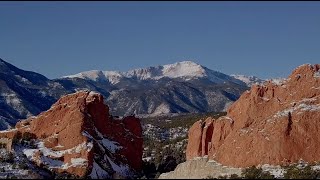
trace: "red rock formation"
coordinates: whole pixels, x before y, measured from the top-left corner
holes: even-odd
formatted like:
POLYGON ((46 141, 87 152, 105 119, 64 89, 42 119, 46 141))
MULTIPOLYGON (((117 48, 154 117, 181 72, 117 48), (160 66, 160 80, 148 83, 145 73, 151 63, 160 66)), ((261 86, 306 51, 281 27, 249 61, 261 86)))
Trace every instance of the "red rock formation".
POLYGON ((123 119, 115 119, 109 115, 109 109, 103 102, 103 96, 92 92, 83 91, 65 96, 60 99, 47 111, 23 121, 19 122, 14 130, 0 132, 0 138, 11 137, 31 133, 38 141, 38 149, 34 150, 25 150, 25 154, 39 165, 45 165, 54 170, 61 172, 66 172, 80 176, 84 176, 91 173, 94 178, 102 177, 101 173, 101 169, 111 176, 116 174, 127 173, 119 171, 128 171, 132 168, 137 171, 140 171, 142 166, 142 157, 143 147, 142 130, 139 119, 131 116, 123 119), (43 157, 51 158, 50 163, 47 162, 43 157))
POLYGON ((269 81, 261 85, 256 85, 252 86, 251 90, 244 92, 238 100, 228 108, 227 115, 216 120, 209 118, 202 125, 201 121, 196 122, 189 130, 189 142, 187 148, 187 159, 191 159, 198 156, 208 155, 210 159, 213 159, 225 165, 236 167, 246 167, 254 165, 262 164, 283 165, 299 161, 301 159, 309 162, 320 161, 320 137, 319 133, 320 125, 320 64, 312 65, 307 64, 296 68, 288 78, 283 82, 277 84, 269 81), (213 134, 209 142, 207 136, 213 134), (203 129, 207 126, 211 128, 203 129))

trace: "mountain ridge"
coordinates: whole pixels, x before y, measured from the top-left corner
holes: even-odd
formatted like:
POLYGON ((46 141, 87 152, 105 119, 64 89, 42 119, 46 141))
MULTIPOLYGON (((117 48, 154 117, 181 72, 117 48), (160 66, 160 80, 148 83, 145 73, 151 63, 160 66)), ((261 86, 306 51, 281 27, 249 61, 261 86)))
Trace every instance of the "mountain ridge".
MULTIPOLYGON (((139 68, 130 70, 125 72, 117 71, 109 71, 95 70, 85 71, 72 75, 63 76, 63 77, 57 79, 72 78, 79 78, 96 81, 102 80, 106 81, 107 79, 111 84, 115 84, 120 81, 113 78, 132 78, 138 80, 158 80, 162 78, 183 78, 186 80, 190 80, 193 78, 208 78, 213 82, 217 82, 221 83, 221 79, 216 76, 223 76, 223 73, 208 68, 192 61, 181 61, 171 64, 161 65, 155 66, 151 66, 144 68, 139 68)), ((236 79, 228 79, 237 83, 241 83, 243 82, 236 79)))
POLYGON ((111 114, 117 115, 145 115, 152 114, 156 116, 164 114, 177 113, 224 111, 228 105, 236 100, 247 87, 245 83, 223 73, 209 69, 205 67, 190 61, 184 61, 161 66, 135 69, 121 74, 116 71, 89 71, 90 78, 80 78, 73 75, 63 78, 53 79, 49 79, 40 74, 20 69, 1 59, 0 67, 1 71, 0 76, 0 84, 2 84, 0 91, 0 116, 3 121, 0 125, 0 128, 4 129, 15 124, 20 119, 24 119, 37 114, 48 109, 57 100, 64 95, 82 90, 89 90, 99 92, 105 97, 105 101, 110 107, 111 114))

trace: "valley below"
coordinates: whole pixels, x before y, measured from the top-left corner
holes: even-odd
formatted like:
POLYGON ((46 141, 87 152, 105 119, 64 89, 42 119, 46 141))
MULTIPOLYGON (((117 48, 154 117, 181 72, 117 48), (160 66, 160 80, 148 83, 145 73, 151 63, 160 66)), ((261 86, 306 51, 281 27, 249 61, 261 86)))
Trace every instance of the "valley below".
POLYGON ((188 141, 188 132, 191 125, 200 119, 205 119, 209 117, 213 117, 217 118, 225 114, 225 112, 216 113, 212 112, 213 113, 194 113, 174 115, 169 115, 160 117, 146 118, 142 118, 141 121, 143 129, 144 143, 143 159, 144 163, 144 178, 158 178, 161 173, 165 173, 174 170, 178 164, 182 163, 186 161, 186 149, 188 141))

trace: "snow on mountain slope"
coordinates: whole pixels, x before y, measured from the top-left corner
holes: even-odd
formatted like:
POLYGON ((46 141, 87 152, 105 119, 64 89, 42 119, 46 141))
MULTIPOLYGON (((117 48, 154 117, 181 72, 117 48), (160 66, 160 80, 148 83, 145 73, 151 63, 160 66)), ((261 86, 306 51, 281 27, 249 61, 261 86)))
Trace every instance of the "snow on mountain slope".
POLYGON ((89 80, 96 81, 99 79, 103 79, 106 80, 105 74, 101 71, 97 70, 90 70, 92 71, 87 71, 76 74, 75 75, 65 76, 63 77, 72 78, 80 78, 89 80))
POLYGON ((167 114, 170 113, 170 106, 164 103, 161 104, 154 110, 153 115, 167 114))
POLYGON ((247 84, 248 87, 250 87, 254 84, 260 84, 264 82, 265 81, 255 76, 238 75, 233 74, 231 75, 229 76, 231 76, 241 81, 242 81, 247 84))
POLYGON ((248 87, 250 87, 254 84, 263 84, 265 82, 270 81, 278 85, 280 85, 280 84, 285 82, 288 79, 284 78, 280 78, 282 77, 277 78, 263 79, 261 79, 255 76, 238 75, 237 75, 231 74, 233 75, 229 75, 247 84, 248 87))
POLYGON ((7 122, 11 121, 7 118, 3 117, 0 115, 0 129, 7 129, 11 127, 11 125, 7 122))
POLYGON ((162 72, 163 74, 162 76, 171 78, 186 77, 203 77, 206 75, 206 71, 205 70, 202 66, 191 61, 181 61, 183 62, 173 63, 175 64, 164 65, 163 68, 162 72))
POLYGON ((5 122, 1 122, 0 129, 3 129, 9 125, 14 125, 19 119, 23 119, 30 116, 35 115, 39 113, 44 110, 47 110, 55 101, 59 97, 64 94, 67 94, 68 92, 61 84, 48 79, 44 76, 40 74, 28 71, 22 70, 0 59, 0 115, 5 122))
POLYGON ((97 70, 82 72, 74 75, 64 76, 61 78, 80 78, 94 81, 103 80, 108 80, 111 84, 115 84, 120 82, 121 78, 129 78, 137 80, 158 80, 162 78, 182 78, 187 81, 196 78, 206 78, 215 83, 222 83, 226 81, 226 80, 230 80, 236 83, 240 83, 235 79, 233 79, 226 75, 217 71, 214 71, 200 65, 191 61, 183 61, 172 64, 169 64, 161 66, 142 68, 131 70, 127 72, 107 71, 99 71, 97 70))
POLYGON ((122 73, 115 71, 104 71, 103 73, 104 75, 108 80, 111 84, 115 84, 120 82, 120 81, 123 76, 123 75, 120 74, 122 73))

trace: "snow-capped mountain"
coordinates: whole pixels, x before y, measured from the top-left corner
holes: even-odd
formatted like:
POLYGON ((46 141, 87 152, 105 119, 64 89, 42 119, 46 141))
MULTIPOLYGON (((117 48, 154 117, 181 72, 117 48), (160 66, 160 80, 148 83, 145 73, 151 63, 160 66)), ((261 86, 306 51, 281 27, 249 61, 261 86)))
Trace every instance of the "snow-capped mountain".
POLYGON ((237 75, 233 74, 231 75, 229 75, 247 84, 248 87, 250 87, 254 84, 262 84, 265 80, 259 78, 255 76, 238 75, 237 75))
POLYGON ((280 84, 287 80, 286 78, 280 78, 282 77, 275 78, 265 79, 261 79, 255 76, 238 75, 237 75, 231 74, 233 75, 229 75, 247 84, 248 87, 250 87, 254 84, 258 84, 262 85, 264 82, 269 81, 270 81, 276 84, 280 84))
POLYGON ((270 81, 274 83, 279 85, 280 84, 287 80, 286 78, 271 78, 273 79, 268 79, 264 81, 270 81))
POLYGON ((63 95, 85 89, 101 93, 105 98, 112 115, 128 115, 132 114, 141 115, 158 115, 170 113, 177 113, 200 112, 223 111, 240 96, 242 92, 248 89, 245 83, 235 78, 217 71, 211 70, 205 67, 190 61, 184 61, 172 64, 131 70, 127 72, 107 71, 98 71, 98 70, 82 72, 77 74, 51 80, 40 74, 22 70, 0 59, 0 119, 2 120, 0 124, 0 129, 4 129, 8 126, 15 124, 18 120, 34 115, 46 110, 59 98, 63 95))
POLYGON ((171 113, 192 112, 198 112, 221 111, 225 110, 227 106, 234 102, 247 87, 245 83, 237 79, 217 71, 212 70, 191 61, 182 61, 177 63, 159 66, 135 69, 127 72, 109 71, 100 71, 96 70, 83 72, 73 75, 65 76, 56 80, 62 84, 78 84, 80 88, 86 88, 87 84, 95 84, 108 92, 104 94, 107 98, 107 103, 110 107, 113 114, 122 114, 126 115, 133 114, 145 115, 149 114, 156 115, 171 113), (80 85, 79 81, 86 81, 87 83, 80 85))
POLYGON ((217 71, 214 71, 200 65, 191 61, 182 61, 177 63, 154 67, 142 68, 131 70, 127 72, 109 71, 103 71, 95 70, 83 72, 73 75, 65 76, 61 78, 79 78, 87 80, 98 81, 108 81, 112 84, 120 83, 121 79, 128 78, 136 80, 158 80, 164 78, 168 78, 173 79, 180 78, 187 81, 194 79, 204 78, 208 79, 214 83, 222 83, 226 81, 230 81, 241 84, 242 82, 238 81, 238 80, 217 71))

